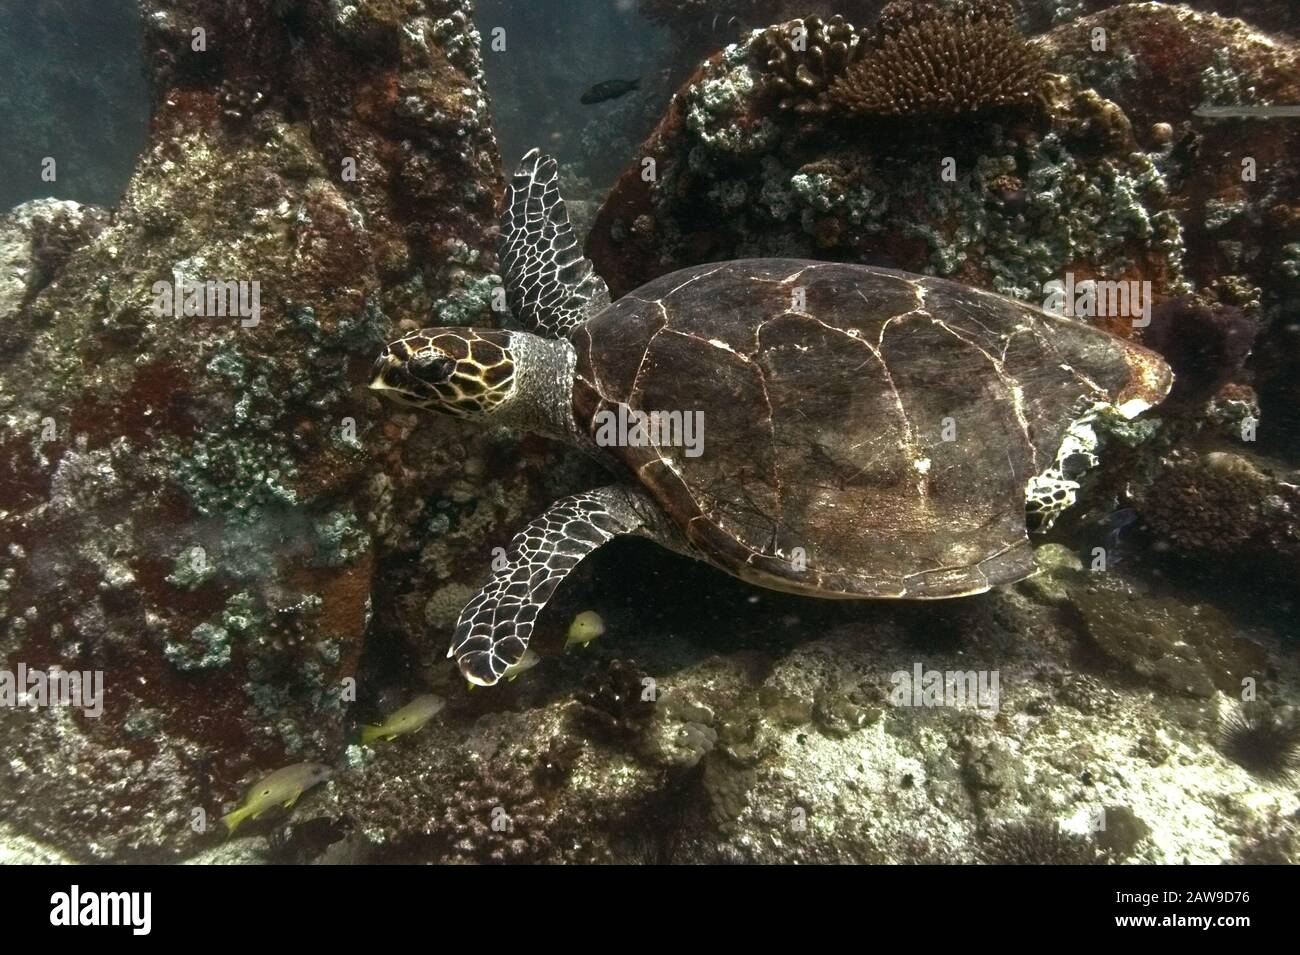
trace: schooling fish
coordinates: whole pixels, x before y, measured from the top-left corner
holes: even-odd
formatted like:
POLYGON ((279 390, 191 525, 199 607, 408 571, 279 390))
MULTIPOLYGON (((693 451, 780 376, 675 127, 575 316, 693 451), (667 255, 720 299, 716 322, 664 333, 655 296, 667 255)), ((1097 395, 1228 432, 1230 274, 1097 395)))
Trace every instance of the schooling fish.
POLYGON ((278 805, 288 808, 307 790, 330 778, 332 771, 329 766, 317 763, 305 762, 285 767, 273 772, 250 787, 243 803, 239 808, 221 818, 230 834, 247 818, 257 819, 266 811, 278 805))
POLYGON ((581 103, 585 105, 592 105, 621 97, 639 88, 640 78, 632 80, 625 80, 613 79, 601 82, 593 86, 581 95, 581 103))
POLYGON ((418 731, 446 705, 444 699, 432 694, 426 694, 417 697, 409 703, 388 716, 381 725, 362 725, 361 742, 364 746, 378 739, 391 740, 398 736, 418 731))
POLYGON ((585 646, 605 632, 605 626, 601 617, 595 611, 587 611, 576 615, 568 631, 565 646, 577 645, 585 646))

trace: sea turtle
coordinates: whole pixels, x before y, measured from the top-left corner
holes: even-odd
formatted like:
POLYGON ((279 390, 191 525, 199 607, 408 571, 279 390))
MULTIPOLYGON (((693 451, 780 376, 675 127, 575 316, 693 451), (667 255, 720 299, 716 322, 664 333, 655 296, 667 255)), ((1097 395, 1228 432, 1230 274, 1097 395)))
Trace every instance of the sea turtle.
POLYGON ((535 620, 561 580, 588 554, 616 535, 637 534, 766 588, 832 598, 943 598, 974 594, 1035 572, 1026 521, 1046 525, 1071 502, 1079 473, 1095 463, 1093 424, 1101 414, 1133 416, 1164 398, 1172 382, 1170 370, 1154 353, 1078 321, 943 279, 856 264, 777 259, 738 260, 696 266, 662 276, 611 303, 607 286, 579 251, 557 184, 557 163, 534 150, 525 157, 508 190, 498 249, 510 312, 528 330, 425 328, 389 344, 377 361, 372 387, 401 402, 462 418, 487 419, 570 442, 605 461, 619 477, 614 484, 559 500, 513 539, 505 562, 459 615, 448 654, 473 684, 491 685, 524 656, 535 620))

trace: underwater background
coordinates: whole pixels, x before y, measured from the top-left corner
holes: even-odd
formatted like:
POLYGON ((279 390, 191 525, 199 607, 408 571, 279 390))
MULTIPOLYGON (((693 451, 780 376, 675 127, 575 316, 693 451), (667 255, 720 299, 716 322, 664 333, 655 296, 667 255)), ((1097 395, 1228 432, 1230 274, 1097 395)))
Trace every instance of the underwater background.
POLYGON ((1109 4, 1098 0, 735 0, 0 0, 0 654, 10 690, 0 684, 0 861, 832 863, 1294 863, 1300 843, 1300 118, 1276 108, 1300 105, 1300 6, 1289 0, 1109 4), (507 683, 470 689, 444 654, 456 617, 487 576, 493 552, 557 498, 609 482, 600 466, 558 443, 397 408, 365 390, 383 344, 423 325, 501 326, 495 249, 501 198, 514 165, 534 145, 555 156, 578 239, 615 298, 679 267, 746 257, 789 257, 865 263, 944 277, 1041 306, 1046 284, 1066 277, 1151 283, 1150 323, 1091 320, 1162 354, 1178 377, 1166 402, 1105 438, 1101 465, 1049 533, 1034 536, 1039 575, 976 597, 933 602, 825 601, 761 590, 639 539, 614 540, 561 584, 533 632, 537 664, 507 683), (156 316, 156 282, 258 282, 259 318, 156 316), (39 705, 13 695, 19 669, 103 674, 102 706, 39 705), (997 676, 995 706, 898 699, 899 678, 934 672, 997 676), (273 802, 231 825, 262 779, 285 768, 273 802), (390 715, 436 695, 400 727, 390 715))

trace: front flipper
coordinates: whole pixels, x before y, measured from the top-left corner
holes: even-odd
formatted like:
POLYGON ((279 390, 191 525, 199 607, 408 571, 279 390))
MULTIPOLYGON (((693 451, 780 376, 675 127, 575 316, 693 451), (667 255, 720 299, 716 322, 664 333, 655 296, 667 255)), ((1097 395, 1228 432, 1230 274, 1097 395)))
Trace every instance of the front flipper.
POLYGON ((448 655, 455 656, 461 672, 473 684, 488 686, 495 684, 509 667, 523 658, 537 616, 559 584, 583 558, 615 536, 637 532, 645 525, 636 505, 637 492, 617 485, 562 498, 513 538, 504 565, 460 613, 448 655))
POLYGON ((515 318, 530 330, 554 338, 567 337, 571 330, 609 303, 609 289, 580 250, 558 187, 558 171, 556 161, 534 149, 524 157, 508 188, 498 244, 498 256, 504 277, 508 303, 515 318))

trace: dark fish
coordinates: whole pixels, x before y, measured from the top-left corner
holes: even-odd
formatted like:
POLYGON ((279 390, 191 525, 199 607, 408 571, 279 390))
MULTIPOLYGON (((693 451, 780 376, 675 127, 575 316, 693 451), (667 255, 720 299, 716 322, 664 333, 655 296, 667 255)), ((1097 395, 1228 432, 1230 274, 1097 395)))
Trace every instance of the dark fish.
POLYGON ((598 83, 582 94, 581 103, 585 105, 591 105, 618 98, 632 91, 639 89, 640 78, 632 80, 626 80, 612 79, 598 83))
POLYGON ((1109 555, 1110 563, 1115 564, 1120 563, 1124 556, 1123 549, 1121 545, 1121 537, 1127 529, 1137 522, 1139 515, 1131 508, 1125 507, 1115 511, 1099 521, 1097 526, 1103 533, 1103 545, 1109 555))

